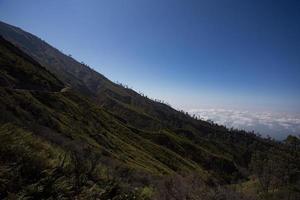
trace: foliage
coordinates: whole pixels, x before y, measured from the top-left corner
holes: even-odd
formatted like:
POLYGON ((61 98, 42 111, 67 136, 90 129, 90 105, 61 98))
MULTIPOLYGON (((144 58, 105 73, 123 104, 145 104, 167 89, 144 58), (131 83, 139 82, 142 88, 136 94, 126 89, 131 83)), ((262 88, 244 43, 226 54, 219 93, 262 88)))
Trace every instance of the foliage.
POLYGON ((182 199, 247 199, 263 198, 267 199, 283 197, 289 199, 296 199, 299 195, 299 138, 291 136, 283 143, 261 138, 252 132, 230 129, 211 122, 202 121, 182 111, 178 111, 160 101, 155 101, 137 93, 125 86, 113 83, 84 64, 80 64, 72 58, 63 54, 38 38, 17 28, 0 22, 0 33, 8 40, 20 47, 20 49, 1 38, 0 51, 0 198, 41 199, 182 199), (246 181, 255 174, 255 183, 259 196, 248 195, 246 181), (241 190, 230 187, 241 182, 241 190))
POLYGON ((281 146, 276 148, 272 148, 267 151, 263 152, 259 151, 252 155, 251 166, 253 172, 256 176, 260 186, 260 191, 262 196, 266 199, 273 199, 277 196, 278 199, 298 199, 300 196, 300 155, 300 139, 294 136, 288 136, 288 137, 281 146))

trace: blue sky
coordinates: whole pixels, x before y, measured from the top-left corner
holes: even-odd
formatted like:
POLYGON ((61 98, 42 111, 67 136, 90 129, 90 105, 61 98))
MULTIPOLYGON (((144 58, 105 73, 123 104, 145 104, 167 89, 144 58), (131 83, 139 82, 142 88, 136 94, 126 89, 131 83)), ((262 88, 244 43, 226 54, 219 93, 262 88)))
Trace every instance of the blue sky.
POLYGON ((149 96, 167 101, 176 108, 191 109, 206 107, 248 109, 262 111, 273 111, 300 112, 300 1, 276 0, 254 0, 250 1, 232 0, 191 0, 187 1, 181 0, 85 0, 65 0, 38 1, 28 0, 0 0, 0 20, 19 27, 40 37, 66 54, 70 54, 79 61, 83 61, 112 80, 127 84, 137 91, 142 91, 149 96))

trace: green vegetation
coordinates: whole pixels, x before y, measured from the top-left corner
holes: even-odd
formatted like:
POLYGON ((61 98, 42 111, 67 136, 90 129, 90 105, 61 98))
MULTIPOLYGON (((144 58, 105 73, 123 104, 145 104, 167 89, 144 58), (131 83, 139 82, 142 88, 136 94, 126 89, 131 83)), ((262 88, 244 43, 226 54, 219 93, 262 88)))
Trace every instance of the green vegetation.
POLYGON ((36 37, 19 29, 0 22, 0 34, 22 49, 22 51, 1 37, 0 47, 0 198, 19 199, 161 199, 259 199, 297 199, 299 195, 299 138, 291 136, 283 143, 261 138, 252 133, 231 129, 209 122, 202 121, 180 112, 161 102, 151 100, 122 85, 115 84, 88 67, 61 53, 36 37))
POLYGON ((289 136, 279 148, 272 148, 267 151, 259 151, 253 154, 250 167, 253 173, 257 177, 258 187, 258 191, 261 196, 266 199, 284 199, 286 196, 286 199, 298 199, 300 196, 300 172, 299 168, 300 164, 300 139, 294 136, 289 136))
POLYGON ((0 71, 0 82, 2 86, 20 89, 36 90, 43 91, 43 90, 48 91, 58 91, 64 87, 62 82, 31 58, 27 55, 15 47, 11 44, 7 42, 0 36, 0 41, 2 45, 0 47, 1 56, 0 59, 1 66, 0 71))

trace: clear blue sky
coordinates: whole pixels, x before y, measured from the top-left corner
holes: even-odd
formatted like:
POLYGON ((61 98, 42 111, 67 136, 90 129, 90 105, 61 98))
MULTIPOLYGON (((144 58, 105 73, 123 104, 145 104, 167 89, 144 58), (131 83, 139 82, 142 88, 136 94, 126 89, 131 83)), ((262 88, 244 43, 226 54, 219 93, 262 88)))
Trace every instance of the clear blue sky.
POLYGON ((112 80, 128 84, 138 91, 142 91, 151 97, 166 100, 177 108, 189 109, 203 107, 233 108, 282 111, 300 111, 300 1, 282 0, 194 0, 86 0, 68 0, 64 1, 58 0, 41 1, 35 0, 0 0, 0 20, 19 27, 40 37, 67 54, 72 54, 74 58, 83 61, 112 80))

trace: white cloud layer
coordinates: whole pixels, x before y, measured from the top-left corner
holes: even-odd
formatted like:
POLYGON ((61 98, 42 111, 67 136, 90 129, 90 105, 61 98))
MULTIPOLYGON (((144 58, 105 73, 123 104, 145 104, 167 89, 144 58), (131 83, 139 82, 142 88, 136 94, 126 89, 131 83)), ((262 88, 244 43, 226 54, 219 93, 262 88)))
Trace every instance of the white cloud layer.
POLYGON ((264 136, 270 135, 272 137, 278 139, 284 139, 288 134, 296 135, 300 135, 300 114, 277 113, 267 112, 256 112, 235 110, 221 109, 194 109, 189 111, 190 114, 194 114, 202 119, 207 120, 211 120, 219 124, 225 125, 227 127, 232 127, 246 130, 251 131, 253 130, 257 133, 259 133, 264 136))

